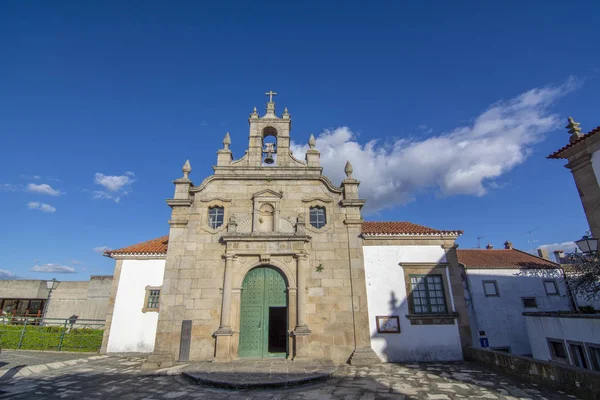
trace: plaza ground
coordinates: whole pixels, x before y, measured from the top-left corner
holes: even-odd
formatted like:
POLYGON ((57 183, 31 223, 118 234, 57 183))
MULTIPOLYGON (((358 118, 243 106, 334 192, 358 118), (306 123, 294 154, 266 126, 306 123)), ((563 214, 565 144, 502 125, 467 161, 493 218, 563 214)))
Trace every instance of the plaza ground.
MULTIPOLYGON (((181 368, 170 369, 152 373, 141 372, 142 358, 105 356, 81 357, 81 353, 72 357, 54 358, 52 363, 34 365, 30 362, 49 361, 48 353, 36 356, 28 352, 3 352, 0 356, 0 363, 5 363, 4 374, 0 379, 0 399, 185 399, 189 398, 238 400, 245 399, 281 399, 314 400, 326 399, 355 400, 399 399, 414 400, 495 399, 521 400, 528 399, 576 399, 577 397, 519 381, 486 369, 476 364, 464 362, 448 363, 382 364, 369 367, 339 366, 329 380, 298 387, 273 389, 231 390, 214 388, 198 385, 180 375, 181 368), (25 372, 15 373, 15 369, 25 372)), ((255 373, 248 369, 247 374, 255 373)))

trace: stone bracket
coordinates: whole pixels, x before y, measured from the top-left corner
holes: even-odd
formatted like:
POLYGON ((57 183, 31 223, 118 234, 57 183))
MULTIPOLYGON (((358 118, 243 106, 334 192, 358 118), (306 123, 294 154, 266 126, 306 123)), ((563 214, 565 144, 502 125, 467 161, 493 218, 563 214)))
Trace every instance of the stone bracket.
POLYGON ((224 329, 219 328, 218 330, 213 333, 213 336, 232 336, 234 332, 233 331, 231 328, 222 328, 224 329))
POLYGON ((295 336, 307 336, 311 334, 311 330, 306 326, 298 326, 292 331, 292 335, 295 336))
POLYGON ((193 200, 189 199, 167 199, 166 202, 170 207, 187 207, 191 206, 193 200))
POLYGON ((171 227, 183 227, 187 225, 189 221, 185 220, 169 220, 168 222, 171 227))

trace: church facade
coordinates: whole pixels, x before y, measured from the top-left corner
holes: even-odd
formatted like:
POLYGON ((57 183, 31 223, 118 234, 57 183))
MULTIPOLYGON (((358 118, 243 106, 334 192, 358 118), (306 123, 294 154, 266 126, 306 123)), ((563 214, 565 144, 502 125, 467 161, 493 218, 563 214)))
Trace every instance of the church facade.
POLYGON ((105 253, 117 261, 102 352, 149 353, 148 368, 169 365, 175 361, 200 360, 228 361, 240 358, 326 359, 336 362, 363 365, 384 361, 454 360, 462 358, 461 346, 471 343, 466 308, 454 241, 462 232, 437 230, 406 222, 364 222, 360 211, 366 201, 359 196, 359 183, 349 162, 345 167, 346 177, 338 187, 323 175, 315 139, 311 134, 304 160, 296 159, 290 149, 291 118, 287 109, 278 117, 271 91, 265 114, 261 117, 255 109, 249 116, 250 133, 247 153, 236 161, 230 149, 231 138, 227 133, 211 175, 195 186, 190 179, 191 167, 189 161, 184 164, 182 177, 174 181, 176 193, 166 203, 173 209, 168 236, 105 253))

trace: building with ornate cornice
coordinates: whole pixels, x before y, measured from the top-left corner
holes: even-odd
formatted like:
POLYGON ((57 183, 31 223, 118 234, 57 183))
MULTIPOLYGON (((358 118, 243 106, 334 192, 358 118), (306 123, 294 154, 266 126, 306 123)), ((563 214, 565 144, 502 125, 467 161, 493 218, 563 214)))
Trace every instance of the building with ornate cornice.
POLYGON ((229 147, 232 139, 226 134, 212 174, 196 185, 190 180, 191 162, 184 163, 183 176, 175 181, 175 195, 166 202, 172 209, 168 236, 105 253, 117 261, 102 351, 108 353, 149 353, 147 368, 167 366, 176 361, 201 360, 227 361, 242 358, 265 358, 314 359, 363 365, 384 361, 462 360, 462 347, 472 344, 455 243, 461 232, 437 230, 406 222, 364 222, 361 211, 366 200, 359 196, 359 183, 349 162, 345 167, 346 177, 338 187, 323 175, 316 140, 311 134, 303 161, 290 151, 291 117, 287 109, 278 117, 271 91, 265 114, 260 116, 255 107, 248 120, 250 127, 248 149, 243 157, 235 159, 229 147))
POLYGON ((547 157, 551 159, 565 159, 569 162, 564 166, 569 169, 573 175, 576 186, 578 190, 587 220, 593 237, 600 238, 600 126, 592 130, 586 134, 581 133, 580 123, 574 121, 572 117, 569 116, 567 128, 570 135, 570 139, 568 144, 547 157))

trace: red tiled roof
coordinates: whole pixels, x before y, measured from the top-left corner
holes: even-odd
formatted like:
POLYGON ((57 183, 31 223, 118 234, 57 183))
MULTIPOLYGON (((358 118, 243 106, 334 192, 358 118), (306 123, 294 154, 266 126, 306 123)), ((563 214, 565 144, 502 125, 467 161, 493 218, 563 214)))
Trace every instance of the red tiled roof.
MULTIPOLYGON (((415 224, 408 222, 364 222, 362 225, 362 233, 368 235, 459 235, 463 233, 462 231, 448 231, 438 230, 415 224)), ((168 235, 119 249, 107 251, 103 254, 110 257, 114 255, 151 255, 166 254, 168 245, 168 235)))
POLYGON ((594 129, 576 140, 574 142, 570 143, 547 157, 551 159, 555 159, 566 158, 560 155, 560 153, 583 141, 587 140, 590 137, 600 132, 600 126, 594 129))
POLYGON ((466 250, 457 249, 458 262, 464 264, 467 269, 487 268, 492 269, 525 268, 560 268, 560 265, 544 259, 516 249, 464 249, 466 250))
POLYGON ((168 242, 168 236, 165 236, 158 238, 119 249, 107 251, 103 254, 107 256, 120 255, 143 255, 166 254, 167 250, 168 242))
POLYGON ((408 222, 364 222, 362 225, 362 231, 363 235, 459 235, 463 233, 461 230, 439 230, 408 222))

